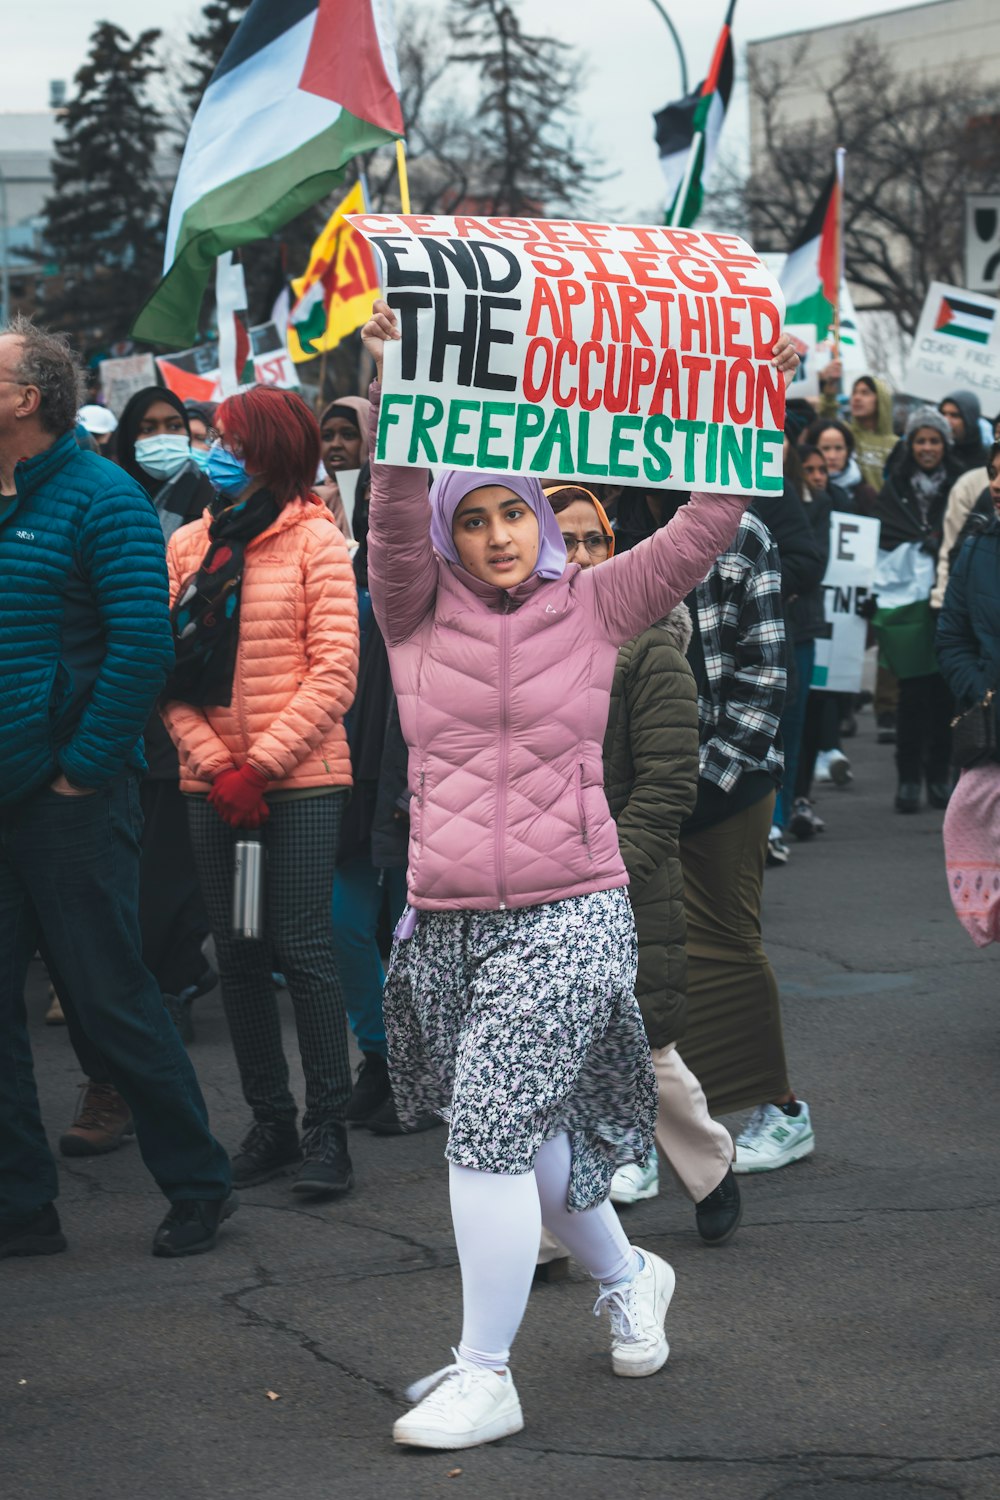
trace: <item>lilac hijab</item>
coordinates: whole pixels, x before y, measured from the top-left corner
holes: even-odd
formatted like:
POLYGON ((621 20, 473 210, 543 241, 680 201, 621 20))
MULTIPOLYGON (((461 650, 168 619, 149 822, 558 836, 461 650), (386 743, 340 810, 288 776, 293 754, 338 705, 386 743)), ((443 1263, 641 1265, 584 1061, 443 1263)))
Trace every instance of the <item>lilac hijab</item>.
POLYGON ((471 491, 484 486, 502 485, 520 497, 537 518, 539 530, 539 552, 532 574, 551 580, 560 577, 565 569, 567 560, 566 551, 558 521, 537 479, 466 470, 449 470, 441 473, 432 485, 429 496, 432 509, 431 538, 434 548, 441 557, 454 564, 462 566, 452 533, 454 515, 461 502, 471 491))

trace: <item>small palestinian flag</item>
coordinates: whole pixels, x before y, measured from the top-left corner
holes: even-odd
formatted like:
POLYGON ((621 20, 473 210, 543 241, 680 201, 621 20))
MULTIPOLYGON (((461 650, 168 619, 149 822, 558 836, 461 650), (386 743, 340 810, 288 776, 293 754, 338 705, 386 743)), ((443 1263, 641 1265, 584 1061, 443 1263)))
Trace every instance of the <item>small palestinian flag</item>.
POLYGON ((841 276, 839 232, 843 184, 842 156, 838 151, 837 164, 790 249, 779 279, 786 302, 785 323, 793 325, 811 325, 817 328, 817 343, 826 338, 838 304, 841 276))
POLYGON ((690 227, 696 220, 702 206, 703 185, 712 169, 725 116, 733 86, 734 64, 731 26, 736 0, 732 0, 716 46, 708 75, 695 91, 660 111, 654 116, 656 141, 668 189, 665 222, 670 225, 690 227))
POLYGON ((191 127, 173 194, 166 241, 163 279, 133 322, 135 337, 181 349, 195 342, 202 297, 215 259, 230 250, 269 235, 341 184, 346 164, 354 157, 403 135, 390 7, 385 0, 253 0, 211 78, 191 127))
POLYGON ((943 296, 934 326, 934 332, 979 344, 987 344, 990 340, 996 309, 964 301, 952 296, 943 296))

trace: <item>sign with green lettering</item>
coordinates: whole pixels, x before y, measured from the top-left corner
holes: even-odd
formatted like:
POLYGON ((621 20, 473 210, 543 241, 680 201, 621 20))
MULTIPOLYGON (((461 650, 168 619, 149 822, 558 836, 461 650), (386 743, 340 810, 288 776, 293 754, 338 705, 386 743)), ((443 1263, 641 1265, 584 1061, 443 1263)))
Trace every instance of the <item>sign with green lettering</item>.
POLYGON ((402 338, 386 344, 376 457, 387 464, 474 469, 585 482, 589 479, 765 495, 781 490, 785 382, 770 362, 785 308, 777 282, 745 241, 733 235, 658 226, 626 226, 550 220, 364 214, 349 217, 380 257, 386 298, 399 320, 402 338))

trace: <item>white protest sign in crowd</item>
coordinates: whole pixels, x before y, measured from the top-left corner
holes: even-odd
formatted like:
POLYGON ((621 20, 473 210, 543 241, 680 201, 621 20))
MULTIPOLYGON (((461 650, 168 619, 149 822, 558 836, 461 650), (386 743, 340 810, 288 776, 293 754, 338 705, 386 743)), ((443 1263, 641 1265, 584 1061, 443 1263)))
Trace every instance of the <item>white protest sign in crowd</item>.
POLYGON ((366 214, 349 217, 382 259, 386 297, 400 321, 401 340, 386 345, 377 458, 393 464, 474 468, 490 472, 769 494, 781 491, 785 382, 770 361, 785 307, 776 281, 749 246, 737 236, 663 227, 633 227, 547 220, 366 214))
POLYGON ((157 383, 156 365, 152 354, 142 353, 120 358, 111 358, 100 361, 99 372, 103 403, 119 418, 132 395, 139 391, 157 383))
POLYGON ((909 394, 937 403, 957 389, 967 389, 979 396, 984 413, 1000 408, 1000 303, 994 298, 938 282, 932 282, 920 317, 903 383, 903 389, 909 394))
POLYGON ((855 694, 861 688, 868 624, 858 609, 871 595, 879 553, 880 522, 873 519, 834 511, 830 518, 830 554, 823 584, 828 633, 816 640, 816 652, 811 685, 814 689, 855 694))

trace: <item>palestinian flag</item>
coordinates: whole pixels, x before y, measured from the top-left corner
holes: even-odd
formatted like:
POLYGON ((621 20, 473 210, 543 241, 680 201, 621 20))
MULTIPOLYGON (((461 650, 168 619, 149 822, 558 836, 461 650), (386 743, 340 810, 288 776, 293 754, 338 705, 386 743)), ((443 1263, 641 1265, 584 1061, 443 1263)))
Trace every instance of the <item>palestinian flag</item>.
POLYGON ((342 339, 363 325, 371 315, 372 304, 379 291, 379 277, 372 252, 366 240, 346 220, 345 215, 366 213, 363 185, 360 180, 337 206, 312 248, 305 274, 292 282, 291 289, 295 299, 288 317, 287 339, 289 352, 297 364, 337 346, 342 339))
POLYGON ((656 141, 668 189, 665 223, 689 228, 696 220, 702 206, 703 186, 712 168, 733 85, 734 63, 731 26, 736 0, 730 0, 727 16, 718 40, 708 75, 693 93, 663 109, 654 116, 656 141))
POLYGON ((173 195, 166 243, 163 279, 138 315, 131 331, 137 338, 181 348, 195 341, 202 297, 214 260, 227 251, 270 234, 338 187, 350 159, 402 135, 399 86, 388 0, 254 0, 211 78, 191 127, 173 195))
POLYGON ((834 320, 841 280, 840 226, 842 209, 843 157, 838 150, 836 166, 790 250, 779 279, 786 302, 785 323, 791 325, 811 325, 817 328, 817 343, 825 339, 834 320))
POLYGON ((987 344, 990 340, 996 309, 958 299, 953 296, 943 296, 934 325, 934 332, 979 344, 987 344))

